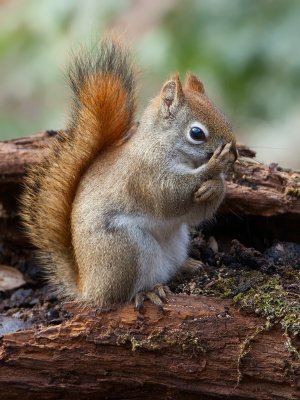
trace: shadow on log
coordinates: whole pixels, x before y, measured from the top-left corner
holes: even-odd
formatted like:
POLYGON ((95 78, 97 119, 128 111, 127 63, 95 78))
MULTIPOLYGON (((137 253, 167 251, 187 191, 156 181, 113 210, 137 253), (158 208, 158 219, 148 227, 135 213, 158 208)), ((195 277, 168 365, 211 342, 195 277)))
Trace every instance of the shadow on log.
MULTIPOLYGON (((3 399, 74 399, 215 399, 219 398, 242 399, 300 399, 300 358, 296 349, 300 347, 299 337, 292 340, 278 325, 270 327, 265 319, 238 311, 231 300, 201 296, 172 295, 162 312, 147 302, 143 313, 138 313, 130 303, 108 312, 99 313, 95 310, 79 309, 72 303, 66 303, 65 308, 73 317, 58 325, 31 329, 4 335, 0 343, 0 392, 3 399)), ((218 229, 228 235, 231 228, 236 229, 234 219, 252 218, 256 223, 268 220, 268 227, 273 220, 277 233, 287 240, 300 240, 299 226, 300 218, 300 173, 279 168, 275 165, 267 166, 259 164, 252 160, 241 160, 228 175, 228 189, 226 199, 220 211, 218 229)), ((17 224, 17 200, 21 190, 25 168, 45 155, 48 144, 55 132, 50 131, 31 138, 19 139, 0 143, 0 243, 8 242, 21 247, 28 246, 17 224)), ((239 153, 250 158, 255 155, 251 150, 241 146, 239 153)))

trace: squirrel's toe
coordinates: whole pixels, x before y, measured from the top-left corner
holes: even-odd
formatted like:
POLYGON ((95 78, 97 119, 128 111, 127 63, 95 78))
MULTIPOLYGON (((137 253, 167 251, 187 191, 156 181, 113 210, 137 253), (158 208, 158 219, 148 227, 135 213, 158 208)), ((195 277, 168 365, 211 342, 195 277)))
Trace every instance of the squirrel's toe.
POLYGON ((137 310, 141 310, 143 308, 145 299, 149 300, 154 304, 161 309, 163 308, 164 303, 165 301, 166 303, 168 295, 172 292, 171 291, 168 286, 162 284, 158 284, 154 286, 152 290, 138 292, 135 296, 135 307, 137 310))

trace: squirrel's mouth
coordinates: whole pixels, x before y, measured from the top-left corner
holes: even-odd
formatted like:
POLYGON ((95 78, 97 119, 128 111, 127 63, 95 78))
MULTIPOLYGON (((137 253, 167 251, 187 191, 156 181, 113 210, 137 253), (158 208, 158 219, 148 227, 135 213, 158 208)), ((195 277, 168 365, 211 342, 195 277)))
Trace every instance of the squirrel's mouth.
POLYGON ((206 157, 206 161, 209 161, 212 156, 214 153, 215 152, 211 152, 207 153, 206 157))

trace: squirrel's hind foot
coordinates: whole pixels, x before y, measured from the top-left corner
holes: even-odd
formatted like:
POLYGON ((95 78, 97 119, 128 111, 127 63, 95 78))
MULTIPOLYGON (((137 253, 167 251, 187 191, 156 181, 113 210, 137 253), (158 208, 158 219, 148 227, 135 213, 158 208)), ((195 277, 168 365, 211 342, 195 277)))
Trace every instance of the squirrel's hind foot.
POLYGON ((183 273, 186 274, 193 274, 203 269, 203 262, 199 260, 189 257, 186 261, 181 270, 180 272, 179 270, 179 274, 183 273))
POLYGON ((172 293, 168 286, 161 284, 156 284, 153 288, 152 290, 139 292, 136 294, 134 299, 135 303, 135 307, 138 311, 142 309, 144 305, 144 301, 147 299, 151 301, 154 304, 161 309, 162 309, 164 304, 167 300, 168 295, 172 293))

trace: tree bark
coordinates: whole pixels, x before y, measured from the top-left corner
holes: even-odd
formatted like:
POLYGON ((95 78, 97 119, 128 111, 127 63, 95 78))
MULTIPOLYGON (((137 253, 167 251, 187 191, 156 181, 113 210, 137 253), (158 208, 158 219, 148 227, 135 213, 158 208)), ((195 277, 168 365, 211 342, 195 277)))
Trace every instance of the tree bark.
MULTIPOLYGON (((231 399, 300 399, 300 362, 289 349, 290 341, 277 326, 269 330, 265 321, 257 317, 242 314, 233 307, 231 301, 200 296, 172 295, 163 312, 147 302, 143 314, 138 313, 130 303, 109 312, 101 313, 91 310, 79 311, 71 304, 66 306, 76 315, 61 325, 9 334, 4 337, 0 349, 0 388, 2 397, 6 399, 40 399, 85 399, 214 399, 227 397, 231 399)), ((295 339, 292 346, 300 346, 300 341, 295 339)))
MULTIPOLYGON (((299 354, 295 349, 300 347, 299 338, 289 338, 277 325, 270 328, 264 319, 244 314, 238 311, 230 300, 200 296, 172 295, 162 312, 147 302, 143 314, 136 312, 131 303, 108 312, 98 313, 94 310, 83 310, 70 303, 65 306, 73 315, 70 320, 56 326, 42 327, 6 335, 0 340, 0 392, 3 399, 62 399, 106 398, 113 399, 214 399, 227 397, 231 399, 300 399, 300 363, 299 354)), ((242 160, 229 172, 227 180, 228 186, 226 198, 221 210, 221 215, 230 216, 236 213, 239 217, 282 218, 288 223, 300 224, 300 173, 257 163, 253 160, 242 160)), ((0 143, 0 241, 8 241, 21 246, 27 245, 17 223, 17 200, 21 191, 25 169, 46 155, 49 144, 56 132, 49 131, 33 137, 8 141, 0 143)), ((250 149, 240 146, 240 154, 249 157, 256 155, 250 149)))

